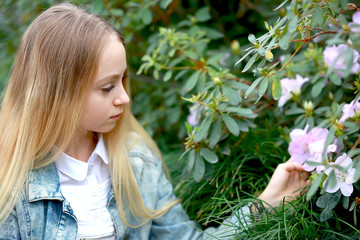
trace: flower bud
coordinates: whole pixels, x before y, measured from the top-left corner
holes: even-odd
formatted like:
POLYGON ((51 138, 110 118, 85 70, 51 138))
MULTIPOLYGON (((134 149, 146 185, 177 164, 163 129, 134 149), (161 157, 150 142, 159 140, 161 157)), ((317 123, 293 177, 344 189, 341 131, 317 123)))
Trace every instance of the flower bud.
POLYGON ((231 44, 231 48, 234 53, 234 54, 239 55, 240 53, 240 45, 238 41, 239 40, 232 40, 231 44))
POLYGON ((309 101, 305 101, 304 104, 304 109, 307 111, 312 111, 314 108, 312 101, 311 100, 309 101))
POLYGON ((212 79, 215 84, 220 85, 222 84, 222 82, 220 78, 219 77, 215 77, 212 79))
POLYGON ((271 51, 269 50, 270 51, 266 51, 265 54, 265 58, 270 62, 274 61, 273 60, 273 55, 271 51))

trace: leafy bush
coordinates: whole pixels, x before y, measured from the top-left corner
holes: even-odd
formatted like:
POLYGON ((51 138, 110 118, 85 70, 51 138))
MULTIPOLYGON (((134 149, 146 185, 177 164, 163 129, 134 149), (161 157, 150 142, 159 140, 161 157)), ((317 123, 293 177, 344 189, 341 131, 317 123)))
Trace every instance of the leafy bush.
MULTIPOLYGON (((342 0, 272 1, 192 1, 179 0, 125 1, 85 1, 75 1, 84 5, 113 22, 125 35, 132 81, 133 110, 145 128, 157 141, 172 173, 176 194, 183 199, 183 204, 189 216, 207 226, 216 224, 235 209, 253 200, 266 185, 276 165, 290 158, 302 163, 306 169, 312 172, 312 185, 306 195, 289 204, 265 214, 255 225, 244 233, 251 239, 347 239, 360 238, 356 225, 359 208, 359 142, 360 92, 359 68, 360 31, 359 6, 342 0)), ((19 1, 15 4, 7 0, 0 3, 0 57, 0 67, 9 69, 21 34, 33 17, 43 9, 58 1, 53 0, 19 1)), ((2 72, 0 78, 5 80, 7 73, 2 72)))

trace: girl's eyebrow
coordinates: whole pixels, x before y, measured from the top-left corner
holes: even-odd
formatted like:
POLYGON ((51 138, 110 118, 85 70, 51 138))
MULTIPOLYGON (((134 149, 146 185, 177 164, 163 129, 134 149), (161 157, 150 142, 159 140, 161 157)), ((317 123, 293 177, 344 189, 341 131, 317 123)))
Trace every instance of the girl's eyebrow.
POLYGON ((117 73, 111 74, 104 77, 99 80, 96 81, 96 85, 100 85, 105 84, 111 82, 116 79, 118 79, 122 76, 125 76, 127 73, 127 67, 123 72, 123 74, 117 73))
POLYGON ((98 85, 99 85, 107 83, 113 81, 114 79, 118 79, 122 76, 121 75, 117 73, 115 74, 111 74, 102 78, 95 83, 98 85))

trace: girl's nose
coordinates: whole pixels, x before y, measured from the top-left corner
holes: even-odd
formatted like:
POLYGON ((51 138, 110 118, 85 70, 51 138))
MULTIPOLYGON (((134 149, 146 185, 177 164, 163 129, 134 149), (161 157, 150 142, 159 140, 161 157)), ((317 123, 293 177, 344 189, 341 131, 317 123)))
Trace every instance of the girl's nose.
POLYGON ((128 104, 130 100, 128 95, 123 87, 122 86, 118 94, 115 96, 114 101, 114 105, 123 105, 128 104))

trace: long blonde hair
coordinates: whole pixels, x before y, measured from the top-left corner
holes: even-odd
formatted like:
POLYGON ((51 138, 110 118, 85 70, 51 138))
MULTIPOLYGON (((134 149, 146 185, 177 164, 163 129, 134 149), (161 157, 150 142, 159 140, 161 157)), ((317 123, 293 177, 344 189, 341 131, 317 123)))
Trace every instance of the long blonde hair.
MULTIPOLYGON (((3 98, 0 113, 0 222, 9 215, 26 183, 30 171, 50 164, 66 149, 73 138, 78 127, 86 99, 92 87, 98 66, 99 59, 107 37, 111 34, 115 34, 120 41, 124 42, 120 33, 103 19, 80 8, 69 4, 61 4, 50 8, 38 16, 29 26, 22 39, 3 98)), ((154 152, 160 157, 160 152, 154 142, 135 119, 128 104, 124 108, 123 113, 115 128, 110 132, 104 135, 105 142, 108 147, 111 177, 116 201, 123 221, 130 226, 124 214, 124 208, 129 207, 133 215, 143 220, 140 226, 149 220, 163 215, 176 201, 159 210, 147 209, 142 200, 131 166, 128 155, 129 150, 126 144, 132 132, 137 133, 154 152), (124 202, 130 203, 125 207, 124 202)), ((130 95, 129 79, 124 82, 125 91, 130 95)))

